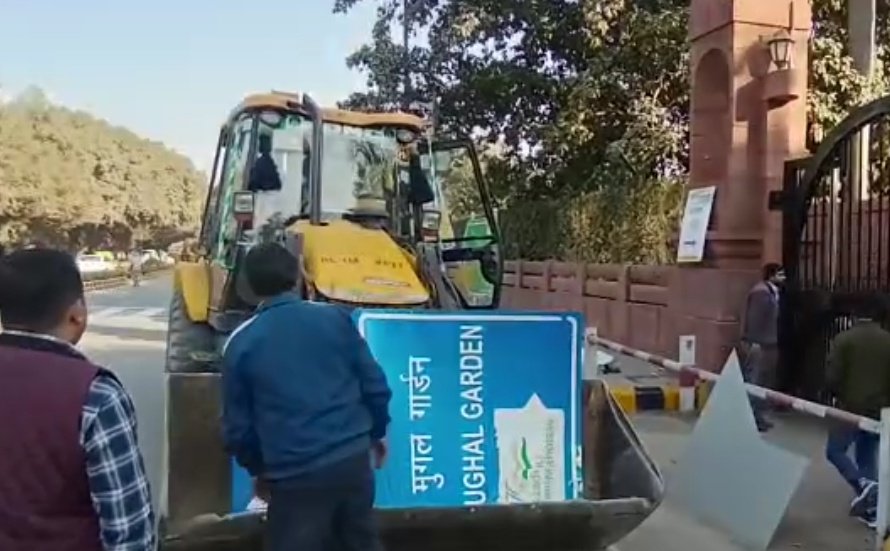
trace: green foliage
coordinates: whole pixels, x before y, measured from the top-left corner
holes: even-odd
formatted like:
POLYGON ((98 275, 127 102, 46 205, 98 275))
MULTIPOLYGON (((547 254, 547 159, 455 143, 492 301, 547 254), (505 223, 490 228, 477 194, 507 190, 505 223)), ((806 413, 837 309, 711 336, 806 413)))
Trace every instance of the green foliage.
POLYGON ((108 247, 125 248, 134 240, 165 246, 197 228, 205 188, 202 176, 186 158, 157 143, 143 139, 124 129, 112 126, 87 114, 52 105, 38 89, 31 89, 14 101, 0 106, 0 243, 19 243, 34 241, 71 249, 108 247))
POLYGON ((813 12, 816 28, 811 45, 810 84, 808 103, 811 121, 828 131, 846 117, 850 110, 875 98, 890 94, 890 3, 877 1, 877 24, 876 31, 877 61, 874 73, 871 77, 865 77, 856 70, 848 49, 849 35, 847 30, 848 0, 816 0, 813 4, 813 12))
MULTIPOLYGON (((675 183, 685 177, 688 166, 689 68, 687 36, 689 0, 421 0, 409 0, 408 18, 402 12, 402 0, 378 0, 378 17, 370 42, 351 55, 347 63, 368 75, 368 91, 348 98, 343 104, 353 108, 388 109, 410 100, 439 100, 439 125, 446 133, 471 134, 499 147, 498 156, 487 163, 487 177, 500 201, 504 228, 515 254, 622 261, 636 259, 667 260, 665 245, 675 234, 679 196, 675 183), (413 46, 407 52, 391 30, 407 20, 413 46), (403 89, 403 71, 408 70, 412 87, 403 89), (429 45, 420 46, 416 36, 423 30, 429 45)), ((878 65, 872 79, 857 74, 847 51, 847 0, 812 0, 815 25, 811 47, 809 119, 829 130, 857 105, 890 91, 890 3, 878 2, 878 65)), ((334 10, 344 12, 362 0, 335 0, 334 10)))
MULTIPOLYGON (((435 157, 436 180, 443 193, 449 216, 453 222, 465 222, 471 218, 483 215, 483 206, 480 201, 480 196, 472 163, 469 157, 463 149, 458 149, 448 152, 439 152, 435 157)), ((490 155, 485 152, 480 157, 482 169, 486 169, 490 155)))
POLYGON ((522 201, 505 210, 500 219, 504 240, 505 253, 508 257, 536 260, 556 258, 591 262, 659 264, 670 263, 674 259, 672 238, 681 215, 685 180, 667 178, 628 189, 606 188, 567 197, 541 201, 522 201))

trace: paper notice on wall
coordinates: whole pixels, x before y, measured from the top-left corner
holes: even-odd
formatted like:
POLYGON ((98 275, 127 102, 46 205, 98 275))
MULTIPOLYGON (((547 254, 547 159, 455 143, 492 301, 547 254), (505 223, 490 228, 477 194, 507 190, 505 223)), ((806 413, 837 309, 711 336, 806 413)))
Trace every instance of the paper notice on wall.
POLYGON ((679 238, 677 257, 677 263, 701 262, 704 255, 706 237, 716 190, 716 186, 711 186, 690 190, 687 196, 679 238))
POLYGON ((566 500, 566 476, 564 464, 565 449, 564 434, 564 412, 559 409, 547 409, 537 394, 533 395, 526 405, 519 409, 495 409, 494 420, 498 450, 499 470, 499 503, 522 503, 566 500))

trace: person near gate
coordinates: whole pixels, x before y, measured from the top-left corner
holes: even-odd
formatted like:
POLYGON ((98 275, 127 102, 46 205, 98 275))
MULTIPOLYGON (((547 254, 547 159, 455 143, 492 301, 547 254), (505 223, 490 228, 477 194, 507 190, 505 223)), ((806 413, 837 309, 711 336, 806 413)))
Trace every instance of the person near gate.
POLYGON ((129 264, 131 281, 133 286, 138 286, 140 285, 143 269, 143 262, 144 260, 142 251, 135 247, 128 253, 128 260, 129 264))
POLYGON ((156 543, 154 516, 148 482, 137 441, 134 405, 117 377, 93 363, 74 347, 86 329, 87 319, 82 280, 74 258, 62 251, 37 248, 12 252, 0 259, 0 406, 0 548, 4 551, 153 551, 156 543))
POLYGON ((306 302, 296 293, 299 260, 284 247, 274 242, 254 246, 245 257, 244 271, 249 284, 262 301, 253 316, 234 330, 223 347, 223 438, 227 449, 258 483, 258 489, 268 488, 267 551, 321 551, 335 547, 344 551, 377 551, 380 547, 373 509, 374 489, 373 461, 379 469, 386 456, 385 435, 388 427, 391 392, 383 372, 346 310, 334 305, 306 302))
MULTIPOLYGON (((763 267, 761 280, 754 285, 748 294, 742 324, 741 349, 743 357, 742 371, 745 381, 762 387, 773 388, 775 384, 778 356, 778 330, 780 290, 785 278, 784 269, 777 263, 768 263, 763 267)), ((758 430, 763 432, 767 431, 773 426, 766 416, 768 405, 757 399, 751 399, 752 407, 758 430)))
MULTIPOLYGON (((877 321, 880 315, 877 305, 871 303, 864 306, 863 315, 854 319, 853 326, 839 334, 831 342, 826 379, 826 389, 838 408, 859 415, 879 419, 882 407, 890 407, 890 334, 877 321)), ((838 425, 830 429, 826 447, 826 456, 853 490, 854 496, 850 509, 851 514, 870 524, 874 523, 877 490, 876 471, 878 436, 853 425, 838 425), (851 447, 854 452, 854 460, 847 455, 851 447)))

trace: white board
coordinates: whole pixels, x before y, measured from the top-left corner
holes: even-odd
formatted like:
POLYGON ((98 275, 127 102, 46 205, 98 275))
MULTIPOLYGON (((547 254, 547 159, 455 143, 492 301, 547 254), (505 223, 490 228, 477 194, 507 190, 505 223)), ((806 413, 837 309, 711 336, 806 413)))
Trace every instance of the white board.
POLYGON ((677 263, 701 262, 703 258, 706 236, 716 190, 716 185, 690 190, 687 196, 680 233, 677 256, 677 263))

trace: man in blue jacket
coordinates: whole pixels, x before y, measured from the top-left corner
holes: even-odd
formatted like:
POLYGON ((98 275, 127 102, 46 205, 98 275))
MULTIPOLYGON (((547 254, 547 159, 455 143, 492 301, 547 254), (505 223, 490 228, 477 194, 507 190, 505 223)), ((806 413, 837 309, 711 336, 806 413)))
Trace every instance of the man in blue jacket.
POLYGON ((373 462, 378 469, 386 457, 385 433, 390 419, 388 410, 391 393, 384 375, 345 309, 336 306, 302 301, 295 291, 300 263, 286 248, 276 244, 261 244, 249 251, 244 267, 249 284, 262 301, 254 316, 235 329, 223 348, 223 410, 224 438, 227 449, 252 476, 263 481, 269 488, 267 551, 320 551, 335 547, 348 551, 374 551, 381 548, 373 515, 374 487, 373 462))

